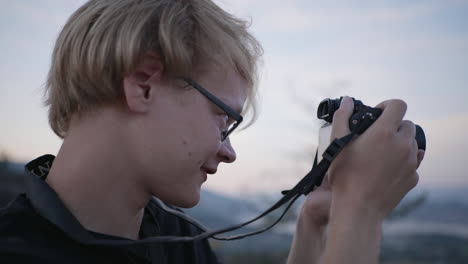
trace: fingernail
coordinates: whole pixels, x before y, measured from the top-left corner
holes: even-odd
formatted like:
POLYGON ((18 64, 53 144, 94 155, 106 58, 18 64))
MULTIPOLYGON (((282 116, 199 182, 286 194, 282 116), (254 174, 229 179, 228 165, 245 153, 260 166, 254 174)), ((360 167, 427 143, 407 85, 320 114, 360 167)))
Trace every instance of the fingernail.
POLYGON ((340 106, 350 105, 348 104, 350 104, 352 99, 350 97, 346 96, 341 100, 341 102, 340 106))

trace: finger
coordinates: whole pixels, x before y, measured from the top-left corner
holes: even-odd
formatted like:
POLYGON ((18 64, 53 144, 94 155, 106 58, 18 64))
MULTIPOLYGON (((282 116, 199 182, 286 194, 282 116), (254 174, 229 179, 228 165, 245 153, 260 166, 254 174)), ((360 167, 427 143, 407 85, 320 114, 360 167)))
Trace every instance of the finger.
POLYGON ((354 103, 352 99, 350 97, 344 96, 341 102, 340 108, 335 112, 333 117, 331 137, 333 139, 340 138, 349 134, 350 133, 349 124, 349 120, 353 112, 354 107, 354 103))
POLYGON ((304 205, 302 212, 306 218, 308 222, 317 227, 325 226, 328 222, 331 202, 332 198, 331 191, 325 189, 319 186, 317 189, 307 195, 307 199, 304 205))
POLYGON ((329 178, 328 173, 326 173, 324 177, 320 186, 322 188, 326 189, 330 189, 329 178))
POLYGON ((385 124, 386 126, 390 126, 390 128, 398 129, 405 114, 407 109, 407 105, 404 101, 396 99, 385 101, 375 107, 383 109, 381 116, 377 119, 376 123, 385 124))
POLYGON ((417 165, 418 169, 421 163, 424 158, 425 154, 425 151, 420 149, 418 150, 417 159, 417 165))
POLYGON ((398 129, 398 133, 403 136, 409 138, 413 138, 413 140, 416 136, 416 127, 414 123, 408 120, 403 120, 401 123, 400 127, 398 129))
POLYGON ((411 189, 412 189, 416 186, 419 181, 419 174, 416 172, 411 176, 410 181, 410 185, 411 189))

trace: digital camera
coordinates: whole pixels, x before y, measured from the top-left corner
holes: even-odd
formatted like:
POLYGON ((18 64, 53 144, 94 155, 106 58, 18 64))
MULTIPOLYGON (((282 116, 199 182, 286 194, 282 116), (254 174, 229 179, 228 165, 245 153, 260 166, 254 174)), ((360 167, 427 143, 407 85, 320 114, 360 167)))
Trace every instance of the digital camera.
MULTIPOLYGON (((317 117, 327 122, 320 128, 319 137, 318 157, 321 157, 321 155, 330 142, 331 126, 334 114, 339 109, 343 96, 338 99, 324 99, 319 105, 317 111, 317 117)), ((351 131, 359 127, 365 118, 371 120, 371 124, 382 114, 382 109, 370 107, 365 105, 359 100, 352 98, 354 105, 354 109, 349 121, 349 127, 351 131)), ((426 150, 426 141, 423 129, 418 125, 416 125, 416 134, 415 138, 419 149, 426 150)), ((357 135, 363 133, 367 127, 361 128, 361 131, 357 131, 357 135)))

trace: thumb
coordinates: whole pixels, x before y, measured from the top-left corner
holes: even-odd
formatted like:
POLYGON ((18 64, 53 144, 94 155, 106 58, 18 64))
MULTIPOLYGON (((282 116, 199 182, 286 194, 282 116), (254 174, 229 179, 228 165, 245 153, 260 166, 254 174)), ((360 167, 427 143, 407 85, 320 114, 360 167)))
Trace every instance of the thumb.
POLYGON ((332 125, 331 139, 329 140, 333 141, 334 139, 343 137, 347 135, 351 132, 349 128, 349 120, 353 112, 354 104, 353 100, 350 97, 346 96, 342 98, 340 106, 338 110, 334 114, 332 125))
POLYGON ((327 172, 324 177, 320 186, 318 187, 329 190, 330 188, 329 177, 327 172))

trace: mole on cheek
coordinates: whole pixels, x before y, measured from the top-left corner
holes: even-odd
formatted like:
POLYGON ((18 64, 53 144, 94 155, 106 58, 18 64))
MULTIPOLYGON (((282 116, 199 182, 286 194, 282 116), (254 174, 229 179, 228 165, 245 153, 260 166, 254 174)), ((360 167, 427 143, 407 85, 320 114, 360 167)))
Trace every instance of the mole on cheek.
POLYGON ((188 156, 191 157, 192 156, 192 152, 188 152, 188 156))

